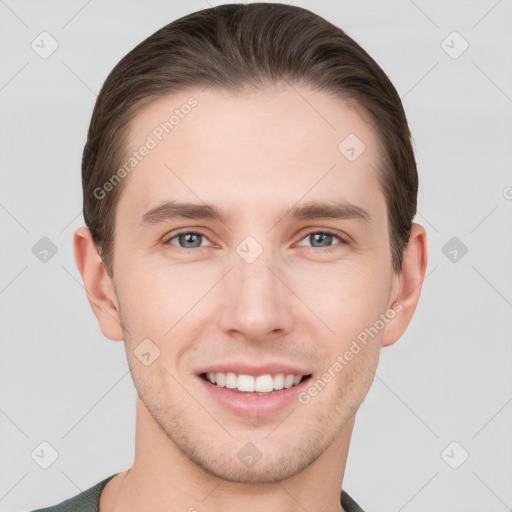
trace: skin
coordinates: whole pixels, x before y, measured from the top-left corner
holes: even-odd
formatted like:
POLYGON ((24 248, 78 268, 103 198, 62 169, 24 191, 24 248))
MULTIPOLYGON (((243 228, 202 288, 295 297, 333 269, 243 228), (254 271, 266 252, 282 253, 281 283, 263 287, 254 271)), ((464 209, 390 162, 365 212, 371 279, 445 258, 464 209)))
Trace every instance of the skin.
POLYGON ((131 150, 138 148, 155 127, 192 95, 199 103, 138 165, 126 179, 117 211, 112 280, 107 274, 87 228, 81 227, 74 234, 75 259, 100 327, 107 339, 124 342, 133 381, 137 390, 135 460, 133 466, 111 480, 101 495, 101 511, 214 511, 342 511, 339 499, 356 412, 372 384, 381 348, 395 343, 407 328, 419 299, 427 263, 426 233, 423 227, 414 223, 400 273, 393 273, 385 199, 376 177, 379 160, 376 136, 362 117, 342 101, 305 87, 270 87, 255 93, 237 94, 208 90, 189 90, 155 101, 139 113, 131 127, 131 150), (295 402, 271 416, 248 418, 234 414, 217 403, 204 390, 195 372, 204 365, 233 360, 288 362, 308 370, 314 378, 322 375, 349 347, 358 334, 374 324, 396 302, 402 308, 307 405, 295 402), (176 219, 141 228, 141 215, 163 201, 171 199, 216 205, 230 213, 230 221, 176 219), (284 211, 308 200, 343 200, 365 209, 371 217, 368 223, 358 219, 282 219, 284 211), (367 147, 353 163, 337 150, 341 141, 353 132, 367 147), (250 265, 236 253, 236 247, 249 235, 263 247, 263 253, 250 265), (147 367, 133 353, 142 340, 150 338, 161 354, 147 367), (263 453, 261 459, 249 469, 235 455, 249 441, 263 453), (170 237, 182 228, 203 232, 199 248, 185 249, 186 241, 170 237), (316 242, 310 232, 339 231, 342 237, 316 242))

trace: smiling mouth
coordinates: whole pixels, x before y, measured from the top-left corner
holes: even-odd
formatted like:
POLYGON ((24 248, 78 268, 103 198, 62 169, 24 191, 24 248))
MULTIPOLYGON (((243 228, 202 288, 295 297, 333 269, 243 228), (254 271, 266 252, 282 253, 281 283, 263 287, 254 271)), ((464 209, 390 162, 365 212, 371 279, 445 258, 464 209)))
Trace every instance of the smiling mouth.
POLYGON ((214 386, 221 388, 224 387, 232 392, 250 395, 265 395, 294 387, 311 377, 311 374, 305 375, 286 374, 282 373, 272 374, 266 374, 255 376, 243 374, 237 374, 230 372, 207 372, 199 376, 214 386))

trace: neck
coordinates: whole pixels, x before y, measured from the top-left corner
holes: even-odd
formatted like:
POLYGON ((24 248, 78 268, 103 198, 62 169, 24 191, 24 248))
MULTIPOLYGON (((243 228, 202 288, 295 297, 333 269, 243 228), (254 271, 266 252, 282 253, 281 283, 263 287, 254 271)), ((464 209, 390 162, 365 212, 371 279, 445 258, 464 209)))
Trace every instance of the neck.
POLYGON ((164 433, 155 422, 140 399, 137 399, 136 424, 136 446, 134 463, 131 468, 110 480, 100 496, 100 512, 185 512, 201 512, 205 510, 212 512, 259 512, 263 509, 278 510, 285 512, 302 512, 309 509, 318 512, 344 512, 339 501, 350 441, 355 419, 354 415, 324 453, 305 469, 288 479, 274 483, 250 484, 226 481, 208 473, 191 461, 164 433))

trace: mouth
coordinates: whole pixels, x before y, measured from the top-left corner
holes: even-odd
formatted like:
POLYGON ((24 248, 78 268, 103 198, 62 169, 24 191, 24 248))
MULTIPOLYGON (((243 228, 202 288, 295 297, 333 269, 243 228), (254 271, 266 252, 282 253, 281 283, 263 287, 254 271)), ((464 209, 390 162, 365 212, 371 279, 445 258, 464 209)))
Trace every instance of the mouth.
POLYGON ((240 417, 262 418, 267 418, 271 421, 274 416, 284 414, 284 411, 299 404, 298 395, 306 389, 313 374, 307 368, 283 362, 273 361, 260 362, 236 361, 217 363, 213 363, 208 367, 200 368, 196 374, 200 389, 204 392, 206 397, 228 414, 240 417))
POLYGON ((311 378, 311 374, 304 375, 280 373, 272 374, 268 373, 259 375, 238 374, 231 372, 206 372, 198 375, 204 380, 213 386, 220 388, 224 388, 228 391, 235 393, 253 396, 262 396, 274 394, 296 387, 305 381, 311 378))

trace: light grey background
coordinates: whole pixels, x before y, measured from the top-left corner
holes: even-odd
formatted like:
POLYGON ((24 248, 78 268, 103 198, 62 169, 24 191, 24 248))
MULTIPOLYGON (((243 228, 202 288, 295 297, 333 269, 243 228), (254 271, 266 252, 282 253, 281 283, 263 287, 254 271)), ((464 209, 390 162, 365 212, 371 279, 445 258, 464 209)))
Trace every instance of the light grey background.
MULTIPOLYGON (((414 138, 421 183, 417 221, 426 227, 429 239, 429 264, 418 309, 406 334, 396 345, 383 349, 374 384, 358 414, 343 486, 367 512, 414 511, 494 512, 512 509, 512 171, 512 3, 508 1, 297 1, 293 4, 309 8, 345 30, 361 44, 386 71, 402 96, 414 138), (453 263, 443 252, 443 247, 454 236, 469 249, 453 263), (470 456, 457 470, 447 465, 459 463, 466 450, 470 456), (466 43, 470 47, 454 59, 466 43)), ((0 0, 0 172, 0 342, 0 511, 19 511, 55 504, 132 465, 134 453, 135 390, 130 377, 123 345, 103 338, 88 304, 72 254, 72 232, 82 224, 80 167, 82 151, 95 98, 109 71, 133 46, 169 22, 187 13, 224 2, 188 1, 28 1, 0 0), (60 46, 45 60, 30 47, 47 30, 60 46), (59 251, 44 264, 31 249, 43 237, 48 237, 59 251), (33 452, 50 456, 44 440, 58 452, 58 458, 47 470, 40 467, 33 452)))

